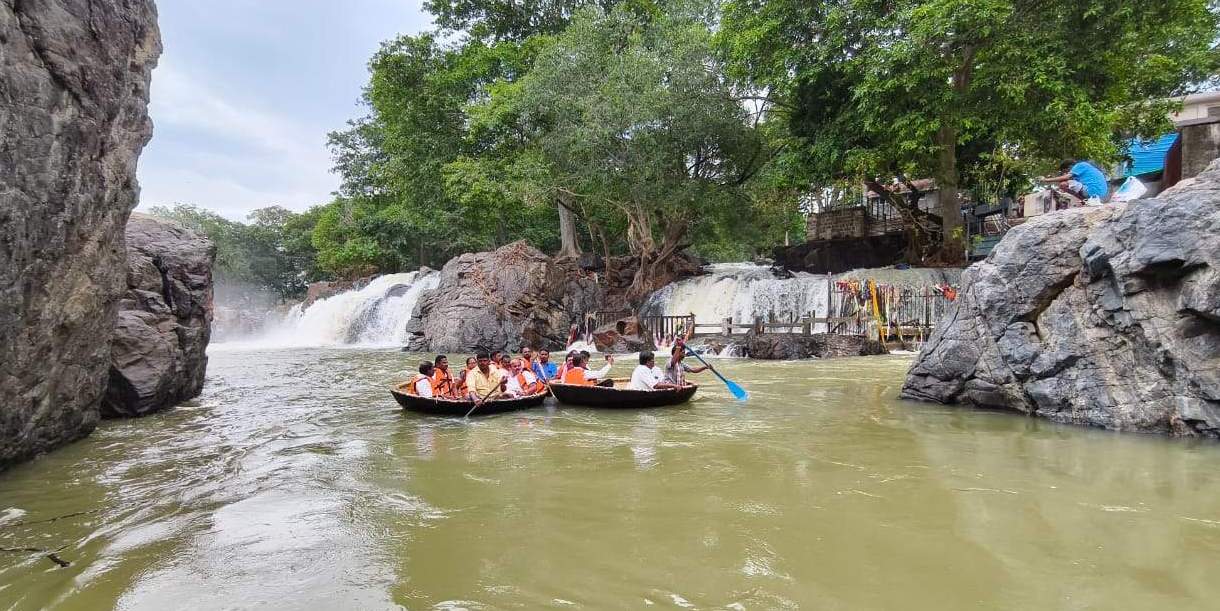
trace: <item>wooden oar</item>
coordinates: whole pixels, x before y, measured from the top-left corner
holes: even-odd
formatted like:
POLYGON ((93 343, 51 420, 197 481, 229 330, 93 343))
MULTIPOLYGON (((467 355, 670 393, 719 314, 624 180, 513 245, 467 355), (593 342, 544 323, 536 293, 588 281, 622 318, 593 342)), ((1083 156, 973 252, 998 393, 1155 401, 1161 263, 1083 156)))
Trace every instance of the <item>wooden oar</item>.
MULTIPOLYGON (((692 350, 690 353, 711 370, 721 381, 725 383, 729 391, 739 400, 744 400, 748 399, 748 395, 747 391, 734 382, 728 379, 717 371, 712 365, 705 360, 696 352, 692 350)), ((682 350, 686 350, 685 345, 682 350)))

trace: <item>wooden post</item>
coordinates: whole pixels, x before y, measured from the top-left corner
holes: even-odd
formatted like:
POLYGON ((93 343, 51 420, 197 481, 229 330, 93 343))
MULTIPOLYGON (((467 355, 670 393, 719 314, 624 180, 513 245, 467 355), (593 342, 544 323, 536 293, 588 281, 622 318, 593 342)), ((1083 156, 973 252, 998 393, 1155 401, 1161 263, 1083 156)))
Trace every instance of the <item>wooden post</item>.
POLYGON ((722 324, 722 334, 725 336, 731 336, 732 332, 732 321, 731 317, 723 319, 722 324))
POLYGON ((754 330, 756 334, 763 334, 765 331, 764 327, 763 318, 756 316, 754 322, 754 330))
MULTIPOLYGON (((802 332, 804 336, 808 336, 812 335, 813 317, 806 317, 803 322, 802 332)), ((814 313, 816 316, 816 311, 814 313)))

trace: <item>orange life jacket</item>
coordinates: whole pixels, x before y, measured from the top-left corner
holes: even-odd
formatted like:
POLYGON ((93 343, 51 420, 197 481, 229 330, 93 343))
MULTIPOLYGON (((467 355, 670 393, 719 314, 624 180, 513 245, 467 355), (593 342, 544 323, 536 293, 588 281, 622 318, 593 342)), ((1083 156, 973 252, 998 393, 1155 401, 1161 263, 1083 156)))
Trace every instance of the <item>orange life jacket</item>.
POLYGON ((406 392, 410 395, 418 395, 417 384, 421 381, 429 378, 422 374, 417 373, 407 386, 406 392))
POLYGON ((435 396, 451 396, 454 391, 453 379, 444 371, 436 369, 431 380, 435 396))
POLYGON ((516 379, 522 390, 525 395, 534 395, 541 391, 542 384, 537 379, 532 383, 528 382, 525 373, 523 372, 516 376, 516 379))
POLYGON ((594 385, 594 381, 585 379, 585 369, 582 367, 572 367, 566 371, 563 377, 563 381, 565 384, 576 385, 584 385, 589 386, 594 385))

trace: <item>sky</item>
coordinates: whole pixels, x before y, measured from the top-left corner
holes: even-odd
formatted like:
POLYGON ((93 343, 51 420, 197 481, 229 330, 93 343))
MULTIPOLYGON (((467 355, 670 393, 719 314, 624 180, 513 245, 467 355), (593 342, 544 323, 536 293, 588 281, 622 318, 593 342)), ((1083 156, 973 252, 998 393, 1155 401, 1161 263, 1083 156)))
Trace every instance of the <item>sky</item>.
POLYGON ((254 209, 276 204, 298 211, 328 201, 338 184, 326 145, 326 135, 365 113, 358 100, 367 80, 367 63, 382 41, 430 28, 430 18, 421 11, 419 0, 161 0, 157 1, 164 52, 152 77, 150 112, 155 134, 139 160, 140 208, 188 202, 239 221, 254 209))

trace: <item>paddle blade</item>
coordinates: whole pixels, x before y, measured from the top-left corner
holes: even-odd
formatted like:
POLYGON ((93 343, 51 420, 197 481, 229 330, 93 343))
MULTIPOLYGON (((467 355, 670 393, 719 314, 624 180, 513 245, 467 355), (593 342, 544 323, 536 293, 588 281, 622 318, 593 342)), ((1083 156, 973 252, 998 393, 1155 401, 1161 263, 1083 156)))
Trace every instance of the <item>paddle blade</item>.
POLYGON ((726 379, 725 382, 728 389, 738 400, 744 400, 748 399, 748 395, 747 391, 734 382, 726 379))

